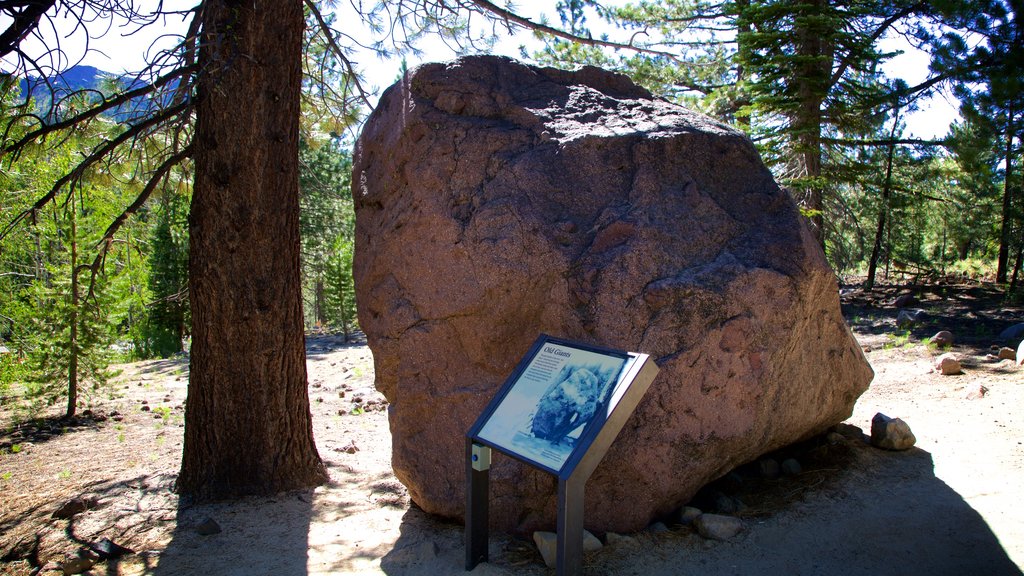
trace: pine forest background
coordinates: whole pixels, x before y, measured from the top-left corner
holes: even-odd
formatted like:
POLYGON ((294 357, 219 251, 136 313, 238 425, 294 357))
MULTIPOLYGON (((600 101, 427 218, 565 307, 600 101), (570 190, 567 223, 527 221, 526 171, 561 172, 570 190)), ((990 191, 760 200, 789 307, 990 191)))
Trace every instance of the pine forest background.
MULTIPOLYGON (((1021 159, 1024 52, 1019 0, 974 2, 776 1, 737 0, 719 3, 685 0, 646 1, 611 7, 589 0, 558 1, 558 22, 528 21, 491 2, 438 3, 450 12, 423 15, 406 6, 407 20, 393 19, 386 33, 393 39, 395 22, 408 26, 402 42, 372 44, 377 51, 401 52, 423 35, 438 35, 467 52, 486 51, 505 26, 532 29, 543 49, 520 49, 522 59, 570 69, 587 63, 624 72, 656 94, 701 111, 748 133, 781 183, 796 197, 840 278, 870 288, 879 281, 949 276, 1004 285, 1008 300, 1020 302, 1024 220, 1021 159), (957 96, 961 117, 941 139, 923 140, 907 137, 905 119, 924 97, 939 90, 957 96), (882 49, 883 38, 897 37, 932 56, 928 80, 913 86, 880 70, 893 54, 882 49)), ((175 76, 111 75, 83 66, 38 66, 35 74, 7 72, 0 80, 0 116, 4 126, 0 188, 0 403, 17 403, 30 413, 66 401, 68 414, 105 383, 112 362, 188 353, 191 321, 188 293, 189 216, 194 172, 187 152, 168 162, 166 152, 189 137, 190 125, 169 123, 132 134, 131 146, 112 147, 129 127, 144 125, 157 109, 174 109, 175 76), (103 112, 82 117, 99 105, 103 112), (123 97, 138 88, 143 96, 123 97), (43 138, 25 136, 46 130, 43 138)), ((302 292, 306 331, 334 331, 348 339, 358 331, 351 274, 354 219, 350 189, 351 144, 368 107, 340 34, 328 3, 308 3, 300 150, 302 292)), ((353 25, 380 32, 371 10, 353 25)))

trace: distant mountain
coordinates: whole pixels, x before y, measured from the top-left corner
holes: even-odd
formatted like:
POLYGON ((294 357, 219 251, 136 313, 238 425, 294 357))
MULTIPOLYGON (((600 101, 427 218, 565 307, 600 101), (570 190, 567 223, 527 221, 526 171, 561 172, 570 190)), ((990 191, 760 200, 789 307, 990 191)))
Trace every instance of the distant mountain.
MULTIPOLYGON (((21 79, 19 86, 23 100, 27 94, 36 102, 36 110, 40 113, 48 113, 52 97, 58 100, 82 90, 93 90, 109 94, 112 81, 123 90, 143 85, 139 81, 127 76, 110 73, 91 66, 81 65, 71 68, 56 76, 51 77, 47 80, 32 76, 21 79)), ((137 99, 119 107, 106 115, 120 122, 128 121, 151 110, 153 104, 147 99, 137 99)), ((91 94, 90 99, 98 99, 100 94, 91 94)))

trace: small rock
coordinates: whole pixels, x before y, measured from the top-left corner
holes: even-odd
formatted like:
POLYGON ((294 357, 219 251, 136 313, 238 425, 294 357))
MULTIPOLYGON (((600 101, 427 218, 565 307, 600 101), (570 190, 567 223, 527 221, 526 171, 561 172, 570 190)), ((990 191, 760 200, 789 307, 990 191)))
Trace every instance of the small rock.
POLYGON ((358 446, 355 444, 354 440, 350 440, 349 443, 339 449, 342 451, 349 454, 353 454, 359 450, 358 446))
POLYGON ((912 327, 924 318, 924 311, 919 309, 913 309, 909 310, 905 309, 901 309, 898 314, 896 323, 898 327, 904 329, 912 327))
POLYGON ((798 460, 792 458, 788 458, 781 463, 781 470, 783 475, 790 476, 796 475, 802 473, 802 467, 798 460))
MULTIPOLYGON (((538 531, 533 534, 534 541, 543 558, 546 565, 550 568, 556 567, 557 559, 557 534, 553 532, 538 531)), ((583 537, 583 550, 585 553, 599 550, 602 546, 601 541, 588 531, 584 530, 583 537)))
POLYGON ((1016 360, 1016 352, 1012 348, 1008 347, 1003 347, 999 349, 997 357, 1001 360, 1016 360))
POLYGON ((862 429, 855 425, 844 423, 840 423, 832 427, 834 431, 839 434, 850 440, 857 441, 864 441, 864 433, 862 429))
POLYGON ((669 532, 668 526, 662 522, 655 522, 648 526, 647 531, 653 534, 669 532))
POLYGON ((918 303, 917 298, 911 293, 904 293, 895 298, 894 303, 895 308, 904 308, 918 303))
POLYGON ((59 508, 52 513, 51 518, 60 519, 68 519, 95 506, 97 502, 95 498, 76 497, 66 502, 59 508))
POLYGON ((203 536, 215 535, 222 532, 222 529, 216 521, 211 518, 207 518, 197 526, 195 530, 199 534, 203 536))
POLYGON ((742 521, 735 517, 713 514, 703 514, 694 520, 694 525, 701 536, 708 539, 719 540, 723 541, 728 540, 740 532, 743 526, 742 521))
POLYGON ((780 477, 781 472, 779 464, 775 459, 769 458, 763 458, 758 461, 760 475, 764 478, 772 479, 780 477))
POLYGON ((826 435, 826 442, 830 445, 835 446, 844 445, 849 441, 846 437, 839 433, 834 431, 830 432, 826 435))
POLYGON ((141 406, 141 411, 146 412, 152 411, 149 405, 144 404, 144 405, 141 406))
POLYGON ((962 373, 962 368, 957 355, 949 352, 938 357, 935 364, 935 369, 943 375, 954 375, 962 373))
POLYGON ((619 534, 612 532, 608 532, 606 535, 606 541, 608 546, 631 546, 636 544, 637 542, 636 538, 632 536, 619 534))
POLYGON ((702 511, 698 508, 691 506, 685 506, 680 510, 679 523, 683 525, 691 525, 695 519, 701 515, 702 511))
POLYGON ((988 393, 989 389, 983 385, 972 385, 969 391, 965 398, 969 400, 976 400, 982 398, 988 393))
POLYGON ((122 546, 106 538, 104 538, 97 542, 89 545, 89 549, 101 560, 116 558, 135 553, 130 549, 122 546))
POLYGON ((871 436, 871 444, 877 447, 889 450, 905 450, 911 448, 916 442, 916 438, 907 424, 899 418, 891 418, 881 413, 877 413, 872 419, 871 436))
POLYGON ((953 334, 949 331, 944 330, 938 332, 931 337, 929 341, 939 347, 943 348, 952 346, 954 342, 953 334))

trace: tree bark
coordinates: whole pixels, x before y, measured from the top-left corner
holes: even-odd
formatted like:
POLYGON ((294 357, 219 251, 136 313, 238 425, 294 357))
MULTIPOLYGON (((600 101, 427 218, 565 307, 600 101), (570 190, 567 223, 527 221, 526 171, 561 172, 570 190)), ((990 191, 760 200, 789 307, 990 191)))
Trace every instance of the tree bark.
POLYGON ((228 498, 315 486, 328 478, 314 443, 307 387, 300 277, 298 154, 300 70, 304 18, 301 0, 208 0, 203 3, 194 159, 196 172, 190 219, 190 297, 193 319, 190 384, 187 399, 184 450, 177 488, 181 494, 200 500, 228 498))
POLYGON ((996 283, 1006 283, 1007 279, 1009 255, 1009 247, 1011 240, 1012 218, 1012 188, 1011 184, 1012 178, 1013 141, 1016 134, 1015 111, 1011 105, 1007 113, 1008 118, 1005 139, 1004 155, 1005 159, 1004 188, 1002 202, 1000 240, 997 263, 996 283))
MULTIPOLYGON (((797 168, 797 176, 805 179, 802 206, 808 213, 812 231, 821 246, 825 248, 824 211, 824 192, 820 182, 822 174, 822 105, 828 89, 834 57, 831 46, 824 40, 824 31, 817 28, 815 18, 798 18, 794 31, 797 55, 802 59, 797 67, 796 90, 799 103, 790 126, 795 133, 797 168)), ((826 11, 827 5, 825 0, 810 0, 803 9, 807 11, 806 16, 818 17, 826 11)))
MULTIPOLYGON (((890 143, 887 153, 886 171, 879 208, 875 237, 872 252, 870 256, 868 273, 864 286, 865 290, 872 290, 875 282, 878 261, 880 257, 887 216, 889 209, 891 193, 891 187, 895 147, 895 143, 890 143)), ((894 139, 899 125, 899 107, 897 102, 894 112, 893 125, 890 135, 890 139, 894 139)))

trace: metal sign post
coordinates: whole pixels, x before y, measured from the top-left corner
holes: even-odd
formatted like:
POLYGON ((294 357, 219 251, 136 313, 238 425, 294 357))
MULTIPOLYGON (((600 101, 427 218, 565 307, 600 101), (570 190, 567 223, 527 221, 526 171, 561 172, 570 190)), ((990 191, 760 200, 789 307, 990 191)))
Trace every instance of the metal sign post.
POLYGON ((583 522, 585 484, 657 375, 659 369, 648 355, 600 348, 541 335, 467 433, 466 571, 488 560, 489 483, 492 449, 556 476, 558 480, 556 567, 558 576, 577 576, 582 574, 583 522))

